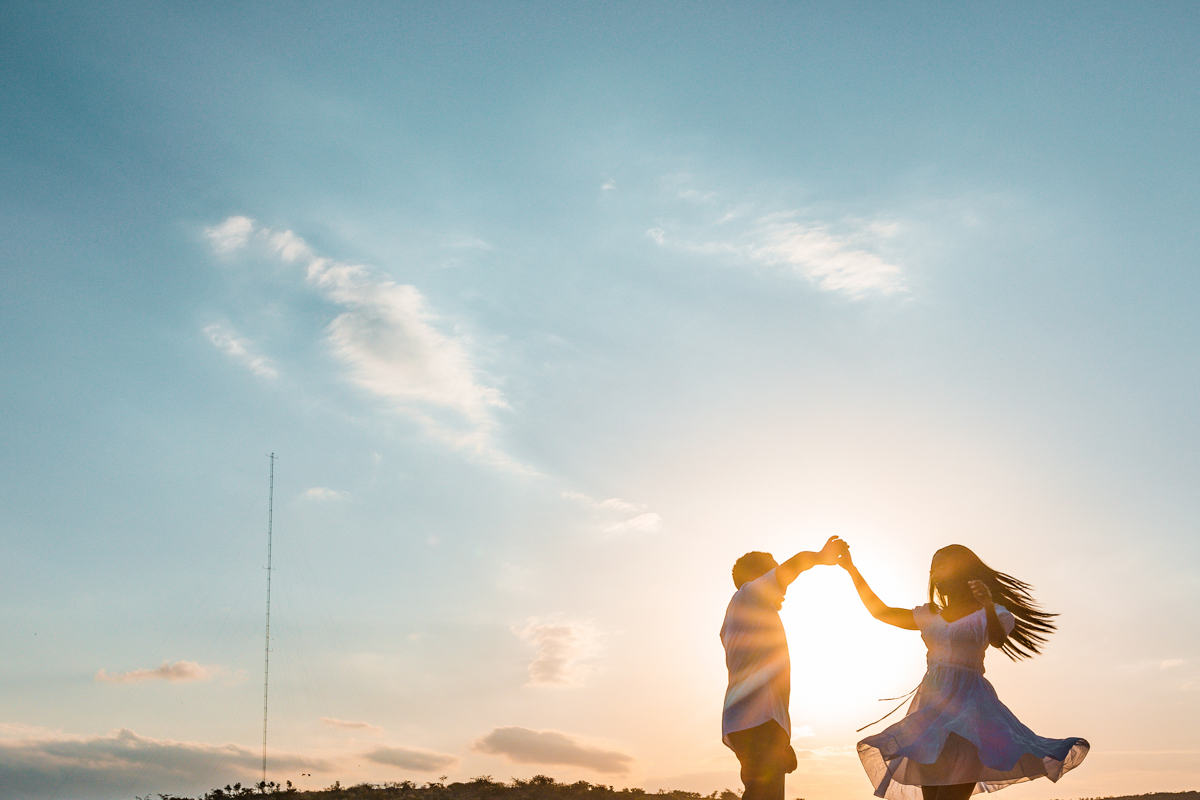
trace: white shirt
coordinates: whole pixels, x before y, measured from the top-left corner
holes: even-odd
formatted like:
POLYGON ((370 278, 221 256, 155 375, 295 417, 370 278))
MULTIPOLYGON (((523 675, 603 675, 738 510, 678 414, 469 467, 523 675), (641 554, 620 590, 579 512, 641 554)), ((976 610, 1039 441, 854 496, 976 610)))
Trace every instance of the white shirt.
POLYGON ((790 661, 785 631, 778 613, 784 597, 776 578, 776 573, 774 569, 757 579, 746 583, 732 596, 720 634, 725 650, 729 679, 722 720, 722 737, 728 746, 728 733, 752 728, 771 720, 778 722, 790 739, 791 729, 788 707, 790 694, 790 661))

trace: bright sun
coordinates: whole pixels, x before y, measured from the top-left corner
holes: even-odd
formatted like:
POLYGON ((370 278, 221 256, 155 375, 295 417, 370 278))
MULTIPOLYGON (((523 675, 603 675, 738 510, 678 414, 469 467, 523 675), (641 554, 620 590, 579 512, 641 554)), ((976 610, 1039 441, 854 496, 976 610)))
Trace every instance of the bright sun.
MULTIPOLYGON (((848 724, 852 731, 891 710, 891 706, 878 700, 903 694, 918 683, 924 671, 924 648, 917 632, 900 630, 876 621, 865 611, 845 574, 839 569, 814 569, 800 576, 788 591, 781 615, 787 630, 792 667, 792 713, 794 729, 810 725, 819 737, 834 728, 842 733, 848 724)), ((907 603, 918 603, 920 598, 911 598, 907 603)))

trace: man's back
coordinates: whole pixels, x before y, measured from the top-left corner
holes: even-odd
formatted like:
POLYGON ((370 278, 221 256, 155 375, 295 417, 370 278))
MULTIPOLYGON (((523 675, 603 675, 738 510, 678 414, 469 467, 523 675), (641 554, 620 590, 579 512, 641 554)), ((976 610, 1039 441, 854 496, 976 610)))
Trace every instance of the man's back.
POLYGON ((721 735, 754 727, 774 719, 790 737, 790 719, 788 708, 790 689, 790 661, 785 631, 778 613, 784 595, 773 569, 760 577, 746 583, 735 593, 729 604, 720 636, 725 649, 729 680, 725 700, 721 735))

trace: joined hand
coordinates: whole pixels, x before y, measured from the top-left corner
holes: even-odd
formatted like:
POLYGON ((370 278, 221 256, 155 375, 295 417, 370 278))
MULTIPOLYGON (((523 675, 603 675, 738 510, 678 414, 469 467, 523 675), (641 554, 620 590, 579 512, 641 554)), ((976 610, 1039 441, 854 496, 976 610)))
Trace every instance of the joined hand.
POLYGON ((842 554, 840 554, 837 560, 837 565, 848 571, 854 568, 854 566, 848 545, 842 554))
POLYGON ((848 555, 849 549, 847 544, 843 540, 836 536, 831 536, 817 555, 817 563, 824 565, 833 565, 839 563, 841 558, 848 555))

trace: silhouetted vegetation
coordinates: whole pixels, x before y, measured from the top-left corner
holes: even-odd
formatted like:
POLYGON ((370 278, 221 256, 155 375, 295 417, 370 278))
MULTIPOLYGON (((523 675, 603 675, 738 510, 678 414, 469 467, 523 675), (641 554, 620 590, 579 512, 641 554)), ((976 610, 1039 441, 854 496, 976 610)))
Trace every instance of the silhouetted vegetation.
POLYGON ((1200 791, 1187 791, 1185 792, 1163 792, 1133 795, 1078 798, 1078 800, 1200 800, 1200 791))
POLYGON ((338 782, 322 790, 298 790, 289 781, 284 785, 271 782, 245 786, 239 784, 211 790, 198 798, 190 798, 161 794, 137 800, 227 800, 267 796, 272 796, 296 800, 739 800, 739 796, 731 791, 715 792, 706 796, 700 793, 674 790, 651 793, 641 789, 615 789, 611 786, 581 781, 569 784, 559 783, 547 776, 538 775, 526 780, 514 778, 510 783, 495 781, 489 776, 479 776, 467 782, 417 784, 410 781, 377 784, 365 783, 344 787, 338 782))
MULTIPOLYGON (((581 781, 569 784, 559 783, 547 776, 538 775, 526 780, 514 778, 508 783, 495 781, 489 776, 479 776, 467 782, 432 782, 421 785, 408 781, 377 784, 365 783, 344 787, 338 781, 322 790, 298 790, 289 781, 282 785, 272 782, 243 786, 239 783, 212 790, 197 798, 158 794, 137 800, 232 800, 265 796, 285 798, 289 800, 740 800, 739 795, 729 790, 708 794, 676 790, 662 790, 651 793, 638 788, 620 789, 581 781)), ((1078 798, 1077 800, 1200 800, 1200 791, 1078 798)))

